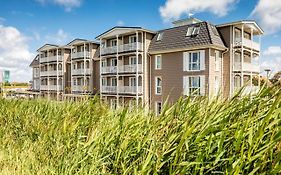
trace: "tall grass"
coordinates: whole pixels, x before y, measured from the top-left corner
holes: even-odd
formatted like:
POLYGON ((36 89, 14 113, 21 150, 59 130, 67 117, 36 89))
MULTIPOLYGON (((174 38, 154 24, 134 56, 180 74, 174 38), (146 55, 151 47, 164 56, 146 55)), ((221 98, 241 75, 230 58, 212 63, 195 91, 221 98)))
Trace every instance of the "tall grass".
POLYGON ((263 89, 255 98, 236 96, 229 100, 189 99, 181 99, 174 105, 170 107, 166 106, 159 117, 140 109, 132 111, 125 108, 114 111, 102 104, 96 99, 74 103, 50 102, 42 100, 33 101, 0 99, 0 174, 118 174, 248 174, 279 174, 281 170, 281 92, 279 87, 263 89))

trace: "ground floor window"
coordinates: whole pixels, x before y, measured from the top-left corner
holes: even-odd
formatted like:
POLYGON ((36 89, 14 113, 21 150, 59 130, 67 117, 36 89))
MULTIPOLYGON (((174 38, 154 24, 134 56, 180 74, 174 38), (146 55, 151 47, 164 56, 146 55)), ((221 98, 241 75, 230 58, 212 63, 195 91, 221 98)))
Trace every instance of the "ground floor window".
POLYGON ((155 105, 155 110, 157 115, 159 115, 161 113, 162 109, 162 102, 156 102, 155 105))

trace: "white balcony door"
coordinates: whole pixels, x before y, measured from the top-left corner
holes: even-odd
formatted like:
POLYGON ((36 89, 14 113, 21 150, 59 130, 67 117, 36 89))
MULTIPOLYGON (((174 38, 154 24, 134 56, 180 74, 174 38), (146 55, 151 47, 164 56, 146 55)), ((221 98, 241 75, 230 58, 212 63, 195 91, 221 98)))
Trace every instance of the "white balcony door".
POLYGON ((134 65, 137 64, 137 60, 135 56, 133 56, 129 58, 129 63, 130 65, 134 65))
POLYGON ((136 77, 130 77, 129 80, 129 84, 132 88, 133 87, 137 86, 136 77))

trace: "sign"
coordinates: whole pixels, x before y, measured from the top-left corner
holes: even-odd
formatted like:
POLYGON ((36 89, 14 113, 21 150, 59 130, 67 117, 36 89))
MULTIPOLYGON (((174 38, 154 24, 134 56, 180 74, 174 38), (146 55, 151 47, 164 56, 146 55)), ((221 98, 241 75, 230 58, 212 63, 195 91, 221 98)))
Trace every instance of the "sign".
POLYGON ((10 71, 6 70, 4 70, 3 75, 3 81, 6 83, 10 82, 10 71))

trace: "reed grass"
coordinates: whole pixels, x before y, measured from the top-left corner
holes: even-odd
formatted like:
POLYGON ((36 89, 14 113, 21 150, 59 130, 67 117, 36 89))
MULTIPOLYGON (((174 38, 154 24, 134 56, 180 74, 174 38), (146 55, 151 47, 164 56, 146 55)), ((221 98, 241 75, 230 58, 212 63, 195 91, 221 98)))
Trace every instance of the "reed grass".
POLYGON ((0 99, 0 174, 17 174, 21 175, 40 174, 82 174, 170 174, 174 175, 185 174, 281 174, 281 89, 275 86, 268 88, 263 88, 255 98, 250 98, 250 96, 240 97, 239 94, 229 100, 201 98, 191 99, 181 99, 173 106, 165 106, 161 115, 157 116, 142 109, 135 109, 121 108, 117 110, 111 110, 105 105, 99 102, 98 98, 81 102, 52 102, 41 100, 16 100, 0 99))

